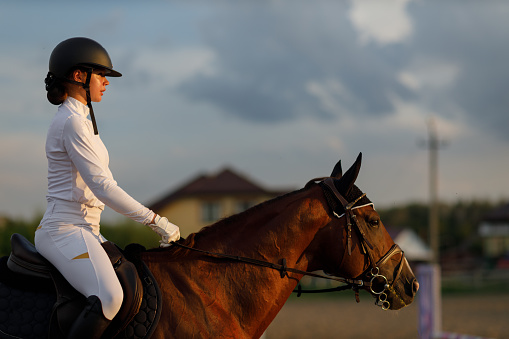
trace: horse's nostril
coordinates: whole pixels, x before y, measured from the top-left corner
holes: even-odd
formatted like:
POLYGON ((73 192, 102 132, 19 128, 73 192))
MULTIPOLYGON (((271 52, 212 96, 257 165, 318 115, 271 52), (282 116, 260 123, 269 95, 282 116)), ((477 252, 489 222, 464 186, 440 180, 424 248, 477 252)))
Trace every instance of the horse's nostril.
POLYGON ((413 286, 413 294, 415 295, 417 292, 419 288, 419 284, 416 279, 415 281, 414 279, 413 286))

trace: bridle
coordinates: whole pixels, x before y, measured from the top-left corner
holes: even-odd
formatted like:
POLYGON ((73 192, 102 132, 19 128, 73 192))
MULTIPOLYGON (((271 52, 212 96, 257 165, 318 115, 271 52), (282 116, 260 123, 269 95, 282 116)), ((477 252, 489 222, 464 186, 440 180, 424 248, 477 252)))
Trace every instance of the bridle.
MULTIPOLYGON (((282 264, 276 264, 261 260, 221 253, 211 252, 187 246, 177 242, 172 242, 172 244, 182 248, 214 257, 226 259, 269 268, 280 271, 281 278, 288 277, 288 272, 341 282, 347 285, 334 288, 308 291, 309 290, 301 290, 300 284, 294 292, 298 293, 298 297, 302 293, 313 293, 339 291, 349 289, 354 290, 357 302, 359 302, 359 291, 362 287, 368 289, 377 299, 375 304, 386 310, 390 309, 390 304, 387 298, 387 294, 399 277, 402 270, 404 258, 404 253, 398 245, 394 244, 385 255, 376 262, 372 253, 373 247, 366 237, 364 232, 357 224, 356 217, 353 212, 355 204, 365 196, 365 193, 352 202, 348 202, 339 192, 335 187, 333 178, 318 178, 310 181, 306 186, 318 181, 324 192, 325 196, 334 216, 339 219, 344 216, 346 217, 347 237, 347 242, 348 254, 351 255, 352 239, 351 241, 352 227, 358 234, 362 250, 364 254, 368 256, 370 264, 368 268, 357 278, 346 278, 309 272, 293 268, 287 267, 285 258, 281 259, 282 264), (402 254, 398 270, 391 283, 386 276, 380 274, 380 267, 384 265, 391 257, 398 254, 402 254), (344 213, 340 215, 335 211, 339 211, 339 207, 343 209, 344 213)), ((365 207, 361 206, 356 208, 365 207)))
MULTIPOLYGON (((390 308, 390 302, 388 301, 387 294, 401 274, 405 258, 404 253, 398 245, 394 244, 385 255, 376 262, 373 255, 373 246, 368 240, 364 231, 359 226, 353 210, 356 203, 367 195, 364 193, 350 203, 339 193, 334 183, 334 178, 325 178, 315 179, 310 182, 320 180, 319 184, 324 191, 329 206, 332 210, 334 216, 338 219, 345 215, 346 220, 347 242, 348 255, 351 255, 352 241, 352 228, 353 226, 358 235, 361 249, 364 254, 368 256, 369 260, 369 266, 357 279, 364 281, 364 286, 368 286, 371 293, 377 298, 376 305, 381 306, 384 311, 390 308), (380 267, 387 263, 391 257, 401 253, 401 257, 396 275, 391 283, 385 275, 380 274, 380 267), (336 211, 338 208, 338 201, 344 212, 341 216, 336 211), (362 279, 367 278, 369 282, 362 279)), ((356 293, 356 300, 359 301, 358 296, 359 287, 353 286, 352 287, 356 293)))

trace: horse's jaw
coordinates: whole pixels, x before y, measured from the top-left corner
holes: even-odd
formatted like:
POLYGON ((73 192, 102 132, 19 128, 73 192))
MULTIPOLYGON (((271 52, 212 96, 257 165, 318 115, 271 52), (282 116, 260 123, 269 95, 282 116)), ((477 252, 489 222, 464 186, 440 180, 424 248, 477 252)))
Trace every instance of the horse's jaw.
POLYGON ((403 296, 399 293, 392 287, 390 287, 388 293, 388 299, 387 299, 390 303, 389 311, 390 310, 398 310, 403 308, 411 304, 413 300, 413 298, 407 298, 403 296))
POLYGON ((409 305, 414 301, 415 295, 417 293, 418 285, 417 281, 415 280, 410 281, 396 288, 392 287, 389 290, 389 299, 391 303, 390 310, 398 310, 405 307, 409 305))

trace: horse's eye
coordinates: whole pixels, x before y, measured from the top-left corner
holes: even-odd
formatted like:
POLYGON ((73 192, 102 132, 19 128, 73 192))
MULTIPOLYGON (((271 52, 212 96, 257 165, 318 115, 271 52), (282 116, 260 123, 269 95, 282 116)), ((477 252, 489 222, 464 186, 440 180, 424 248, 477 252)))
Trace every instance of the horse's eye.
POLYGON ((377 218, 371 218, 373 219, 369 219, 368 222, 370 225, 370 226, 374 227, 378 227, 379 226, 380 220, 377 218))

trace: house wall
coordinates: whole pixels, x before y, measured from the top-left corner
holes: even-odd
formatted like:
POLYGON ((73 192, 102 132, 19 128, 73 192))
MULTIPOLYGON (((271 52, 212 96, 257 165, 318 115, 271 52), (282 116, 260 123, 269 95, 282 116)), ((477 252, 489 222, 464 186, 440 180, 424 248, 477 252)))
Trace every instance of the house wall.
POLYGON ((191 233, 195 232, 201 228, 201 227, 196 217, 199 213, 199 208, 197 200, 189 198, 185 198, 176 201, 166 206, 157 213, 162 216, 167 217, 169 221, 179 226, 182 237, 185 237, 191 233))
POLYGON ((509 252, 509 237, 492 236, 488 236, 483 238, 483 249, 485 257, 492 258, 496 258, 509 252))
POLYGON ((216 195, 218 196, 194 197, 183 198, 173 201, 157 212, 158 214, 167 217, 169 221, 179 226, 182 237, 186 237, 190 234, 198 231, 204 227, 212 224, 218 220, 241 212, 245 209, 240 206, 246 203, 251 207, 274 197, 267 195, 216 195), (216 204, 219 208, 219 217, 212 220, 204 220, 203 207, 206 204, 216 204))
POLYGON ((483 240, 483 251, 485 256, 489 258, 495 258, 509 252, 509 223, 496 223, 496 224, 485 222, 480 225, 479 229, 479 233, 483 240))

